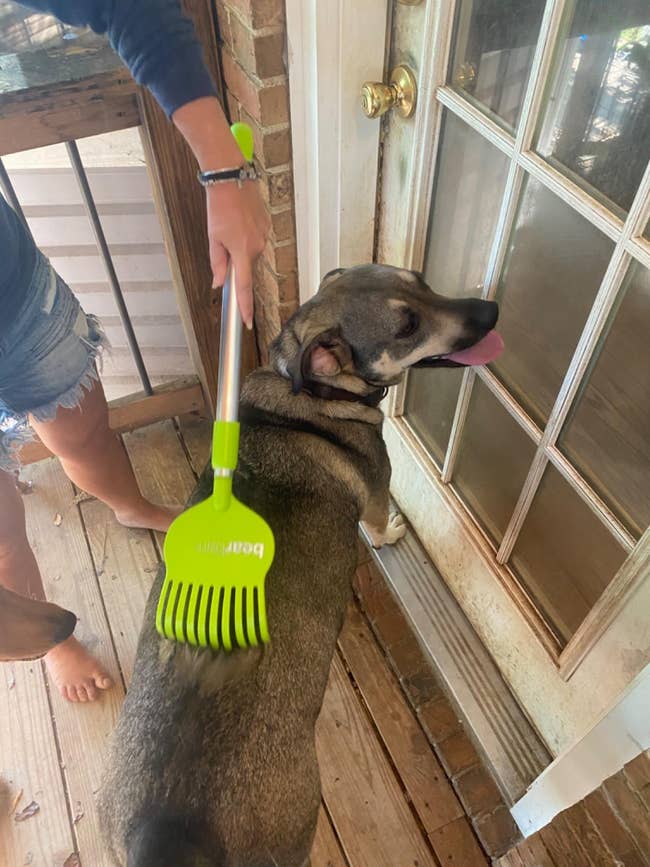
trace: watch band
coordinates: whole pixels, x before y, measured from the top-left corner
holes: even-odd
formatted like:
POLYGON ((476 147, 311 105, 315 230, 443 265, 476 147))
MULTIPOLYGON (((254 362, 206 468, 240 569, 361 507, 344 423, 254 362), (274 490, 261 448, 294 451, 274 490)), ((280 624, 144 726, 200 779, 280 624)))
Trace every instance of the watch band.
POLYGON ((243 166, 229 169, 200 171, 198 173, 198 179, 201 184, 206 187, 216 184, 235 181, 241 186, 244 181, 250 181, 258 179, 258 174, 255 167, 252 163, 248 163, 243 166))

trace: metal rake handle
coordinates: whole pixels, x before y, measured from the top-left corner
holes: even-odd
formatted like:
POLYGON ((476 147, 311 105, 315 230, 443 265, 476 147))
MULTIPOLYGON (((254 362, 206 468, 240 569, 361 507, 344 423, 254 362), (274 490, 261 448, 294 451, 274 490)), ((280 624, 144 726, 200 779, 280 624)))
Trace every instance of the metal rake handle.
POLYGON ((235 276, 231 263, 228 268, 226 279, 223 287, 217 397, 216 410, 216 420, 232 422, 238 420, 241 356, 242 322, 237 303, 235 276))

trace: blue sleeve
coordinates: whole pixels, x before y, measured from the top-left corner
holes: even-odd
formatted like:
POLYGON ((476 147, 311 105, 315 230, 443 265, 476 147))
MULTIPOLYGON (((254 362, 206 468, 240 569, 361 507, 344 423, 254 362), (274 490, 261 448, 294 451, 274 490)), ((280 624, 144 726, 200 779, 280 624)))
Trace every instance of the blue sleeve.
POLYGON ((202 58, 201 47, 196 37, 192 22, 182 13, 178 0, 27 0, 26 5, 38 10, 52 14, 64 22, 79 27, 88 26, 97 33, 107 34, 111 45, 127 66, 137 83, 148 87, 169 117, 180 106, 201 97, 216 95, 216 89, 202 58))

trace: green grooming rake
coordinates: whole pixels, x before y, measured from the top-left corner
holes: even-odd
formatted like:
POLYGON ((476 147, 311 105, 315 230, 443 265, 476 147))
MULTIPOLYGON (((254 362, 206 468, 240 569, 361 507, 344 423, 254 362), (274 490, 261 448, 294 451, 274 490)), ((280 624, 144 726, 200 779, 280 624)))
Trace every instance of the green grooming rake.
MULTIPOLYGON (((166 573, 157 608, 156 628, 163 637, 195 646, 228 651, 269 642, 266 612, 264 582, 274 556, 274 537, 265 520, 232 496, 232 481, 238 458, 239 432, 238 413, 242 324, 236 301, 235 276, 230 266, 223 290, 221 332, 216 420, 214 424, 212 459, 214 474, 213 493, 209 498, 187 510, 174 520, 167 533, 164 545, 166 573)), ((245 124, 234 124, 231 130, 249 163, 253 154, 252 132, 245 124)))

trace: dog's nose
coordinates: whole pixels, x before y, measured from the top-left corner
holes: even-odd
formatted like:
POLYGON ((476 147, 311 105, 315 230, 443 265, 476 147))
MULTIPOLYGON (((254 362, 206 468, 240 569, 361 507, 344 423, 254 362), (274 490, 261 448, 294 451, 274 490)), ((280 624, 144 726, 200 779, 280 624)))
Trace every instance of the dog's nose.
POLYGON ((499 308, 497 303, 493 301, 477 300, 472 300, 468 318, 470 324, 482 331, 489 331, 495 327, 499 313, 499 308))
POLYGON ((76 615, 70 611, 64 610, 63 616, 58 618, 57 619, 53 635, 54 642, 57 644, 67 639, 74 631, 77 621, 76 615))

